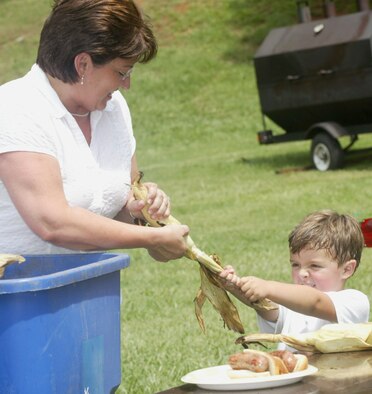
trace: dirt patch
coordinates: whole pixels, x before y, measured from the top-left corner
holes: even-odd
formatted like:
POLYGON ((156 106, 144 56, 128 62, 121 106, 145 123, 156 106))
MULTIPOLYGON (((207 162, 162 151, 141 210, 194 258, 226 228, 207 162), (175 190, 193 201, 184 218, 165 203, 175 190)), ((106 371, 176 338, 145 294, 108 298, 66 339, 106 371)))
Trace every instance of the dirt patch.
POLYGON ((180 3, 176 5, 175 6, 174 8, 177 12, 181 13, 185 13, 187 12, 189 8, 189 4, 185 1, 185 2, 180 3))

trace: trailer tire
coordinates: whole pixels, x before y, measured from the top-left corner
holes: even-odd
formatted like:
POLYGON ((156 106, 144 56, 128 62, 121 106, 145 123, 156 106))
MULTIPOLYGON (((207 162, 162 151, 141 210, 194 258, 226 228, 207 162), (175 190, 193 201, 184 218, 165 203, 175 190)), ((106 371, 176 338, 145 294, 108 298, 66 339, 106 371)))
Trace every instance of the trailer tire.
POLYGON ((312 141, 311 148, 311 155, 312 161, 314 165, 317 170, 322 171, 333 170, 342 167, 344 159, 344 153, 338 140, 326 133, 322 132, 315 135, 312 141))

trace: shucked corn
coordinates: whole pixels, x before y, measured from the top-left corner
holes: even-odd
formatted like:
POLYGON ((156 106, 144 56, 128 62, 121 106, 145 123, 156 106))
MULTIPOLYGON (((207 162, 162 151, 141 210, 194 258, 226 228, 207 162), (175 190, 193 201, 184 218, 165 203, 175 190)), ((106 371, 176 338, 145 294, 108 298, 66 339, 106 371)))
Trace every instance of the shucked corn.
POLYGON ((25 261, 25 258, 19 255, 9 254, 0 254, 0 278, 2 278, 4 274, 5 268, 7 266, 12 263, 16 262, 21 263, 25 261))
POLYGON ((240 344, 246 347, 251 343, 270 342, 282 342, 302 352, 325 353, 332 353, 356 351, 367 350, 372 350, 372 323, 365 323, 345 324, 339 323, 337 324, 328 324, 316 331, 294 335, 274 334, 259 333, 246 335, 237 339, 235 343, 240 344))

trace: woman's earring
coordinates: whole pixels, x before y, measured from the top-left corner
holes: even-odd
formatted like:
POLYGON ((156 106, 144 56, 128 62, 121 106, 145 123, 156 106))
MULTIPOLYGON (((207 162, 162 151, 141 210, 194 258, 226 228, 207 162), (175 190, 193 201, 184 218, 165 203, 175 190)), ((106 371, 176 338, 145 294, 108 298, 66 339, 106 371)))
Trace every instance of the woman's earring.
POLYGON ((84 85, 84 75, 81 76, 80 84, 83 85, 84 85))

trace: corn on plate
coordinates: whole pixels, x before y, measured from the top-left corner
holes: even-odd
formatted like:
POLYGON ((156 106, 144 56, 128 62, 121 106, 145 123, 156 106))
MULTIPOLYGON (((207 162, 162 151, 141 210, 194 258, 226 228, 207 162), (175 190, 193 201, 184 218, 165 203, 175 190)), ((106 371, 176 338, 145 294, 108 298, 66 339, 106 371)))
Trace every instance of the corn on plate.
POLYGON ((236 340, 237 344, 247 345, 259 342, 282 342, 302 352, 323 353, 331 353, 370 350, 372 349, 372 322, 367 323, 349 324, 329 324, 325 325, 320 329, 313 332, 294 335, 272 334, 259 333, 246 335, 241 337, 236 340))

